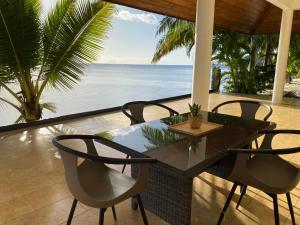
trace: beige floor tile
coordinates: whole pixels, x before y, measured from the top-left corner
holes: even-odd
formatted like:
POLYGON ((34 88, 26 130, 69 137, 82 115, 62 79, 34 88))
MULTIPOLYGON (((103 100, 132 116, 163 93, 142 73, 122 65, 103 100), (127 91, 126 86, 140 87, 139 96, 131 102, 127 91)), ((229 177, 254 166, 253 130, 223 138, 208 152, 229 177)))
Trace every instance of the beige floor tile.
MULTIPOLYGON (((42 225, 40 224, 46 225, 50 225, 59 224, 65 221, 66 221, 72 202, 72 198, 66 198, 68 199, 61 200, 49 205, 30 212, 19 217, 15 219, 10 220, 6 220, 3 224, 8 225, 42 225)), ((75 216, 79 215, 80 214, 87 210, 87 208, 82 206, 81 204, 78 204, 75 211, 75 216)))
MULTIPOLYGON (((58 134, 92 134, 108 130, 129 126, 130 122, 121 112, 93 116, 69 121, 59 124, 53 124, 0 134, 1 149, 0 166, 0 225, 52 225, 65 224, 72 202, 72 198, 65 183, 63 167, 58 153, 51 143, 52 137, 58 134)), ((194 179, 192 221, 194 225, 206 225, 215 224, 226 199, 232 184, 219 178, 204 173, 194 179)), ((238 211, 235 207, 239 194, 238 189, 224 219, 224 225, 255 224, 273 224, 273 211, 271 199, 264 194, 253 188, 249 188, 238 211)), ((278 128, 293 129, 300 129, 300 100, 285 99, 285 103, 278 105, 273 105, 274 112, 270 120, 276 122, 278 128)), ((129 200, 116 206, 118 220, 114 222, 110 208, 106 214, 106 225, 138 225, 143 223, 139 211, 132 210, 129 200)), ((74 224, 82 225, 97 224, 99 211, 79 204, 74 217, 74 224)), ((258 99, 266 103, 271 104, 269 97, 241 95, 226 95, 210 94, 209 109, 224 101, 235 99, 258 99)), ((291 224, 287 204, 284 195, 279 197, 281 220, 282 224, 291 224)), ((300 184, 291 193, 296 217, 296 221, 300 221, 300 184)), ((187 112, 189 99, 168 102, 164 103, 181 113, 187 112)), ((145 110, 145 118, 149 120, 168 116, 164 112, 150 107, 145 110)), ((278 148, 292 144, 300 146, 300 139, 288 137, 274 142, 274 147, 278 148)), ((125 155, 106 147, 98 146, 101 154, 105 156, 116 157, 125 157, 125 155)), ((166 225, 167 223, 151 213, 147 211, 149 222, 154 225, 166 225)), ((300 156, 296 155, 281 156, 300 167, 300 156)), ((241 114, 238 106, 233 107, 225 108, 221 112, 236 115, 241 114)), ((130 166, 126 166, 126 174, 130 175, 130 166)), ((258 114, 258 119, 264 116, 261 110, 258 114)), ((120 170, 123 166, 115 166, 114 168, 120 170)))

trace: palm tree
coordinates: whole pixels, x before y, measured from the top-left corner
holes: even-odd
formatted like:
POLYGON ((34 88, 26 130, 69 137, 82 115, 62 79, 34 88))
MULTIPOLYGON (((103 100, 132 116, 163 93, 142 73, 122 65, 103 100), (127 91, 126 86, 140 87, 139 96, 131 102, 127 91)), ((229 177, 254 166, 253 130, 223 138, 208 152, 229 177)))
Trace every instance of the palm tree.
POLYGON ((6 91, 13 97, 15 101, 9 101, 8 99, 0 98, 4 102, 9 104, 19 111, 21 115, 18 121, 24 120, 29 121, 37 120, 41 118, 43 109, 54 110, 53 104, 46 103, 42 103, 41 99, 46 87, 52 87, 62 89, 68 89, 78 82, 83 74, 83 70, 86 65, 96 60, 98 53, 102 48, 103 42, 106 36, 114 10, 114 6, 101 0, 82 0, 78 1, 72 0, 60 0, 47 16, 42 15, 41 8, 39 0, 0 0, 0 88, 6 91))
POLYGON ((227 72, 223 73, 223 75, 230 75, 230 80, 231 78, 233 92, 241 92, 241 72, 246 71, 248 67, 248 59, 249 47, 247 44, 246 35, 234 32, 230 32, 223 30, 218 30, 218 32, 214 32, 213 45, 213 56, 212 60, 218 63, 227 66, 230 70, 227 72))
POLYGON ((159 25, 158 29, 155 36, 162 36, 158 42, 152 61, 152 63, 157 63, 160 59, 168 54, 174 50, 182 47, 186 48, 187 55, 189 56, 194 45, 195 28, 195 24, 192 22, 175 18, 169 17, 164 17, 161 21, 159 25))
MULTIPOLYGON (((227 75, 230 77, 228 89, 234 92, 252 93, 253 94, 263 90, 273 83, 274 72, 273 68, 275 68, 276 49, 277 35, 249 35, 228 31, 223 29, 215 28, 214 32, 213 49, 213 54, 212 61, 225 66, 230 70, 227 72, 223 72, 222 77, 227 75)), ((163 57, 178 48, 186 48, 187 55, 190 56, 190 54, 195 42, 195 24, 192 22, 169 17, 164 17, 159 24, 156 35, 160 38, 151 63, 156 63, 163 57)))

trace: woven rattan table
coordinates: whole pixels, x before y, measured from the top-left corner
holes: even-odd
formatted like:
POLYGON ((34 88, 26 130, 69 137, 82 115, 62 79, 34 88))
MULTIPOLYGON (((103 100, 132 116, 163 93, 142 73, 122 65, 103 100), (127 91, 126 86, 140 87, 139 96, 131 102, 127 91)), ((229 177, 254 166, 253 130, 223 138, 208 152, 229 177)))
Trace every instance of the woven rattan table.
MULTIPOLYGON (((108 140, 105 144, 133 157, 152 157, 157 159, 159 163, 149 166, 149 172, 148 191, 142 194, 143 201, 146 208, 172 225, 189 225, 191 221, 191 206, 192 200, 193 178, 224 157, 228 154, 227 149, 230 147, 241 147, 247 145, 255 137, 258 130, 267 129, 272 129, 276 126, 274 123, 256 120, 245 120, 238 117, 214 113, 202 112, 203 117, 205 121, 223 124, 223 128, 217 130, 201 137, 194 137, 173 132, 167 129, 169 125, 178 123, 188 119, 187 114, 177 116, 148 122, 120 129, 109 131, 105 136, 108 140)), ((137 168, 132 165, 131 172, 133 177, 137 177, 137 168)))

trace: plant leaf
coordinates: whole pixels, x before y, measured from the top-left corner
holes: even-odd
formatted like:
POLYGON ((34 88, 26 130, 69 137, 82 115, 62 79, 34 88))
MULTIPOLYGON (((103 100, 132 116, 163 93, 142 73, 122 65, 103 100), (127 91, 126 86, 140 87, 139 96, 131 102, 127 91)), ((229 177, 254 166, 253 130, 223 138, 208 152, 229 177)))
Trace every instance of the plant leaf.
POLYGON ((10 101, 4 98, 0 97, 0 101, 1 101, 11 106, 16 109, 16 110, 20 112, 20 114, 23 114, 23 110, 18 106, 10 101))
MULTIPOLYGON (((66 88, 71 88, 80 78, 83 73, 83 69, 87 63, 94 62, 97 58, 99 51, 103 49, 103 42, 110 25, 110 21, 114 11, 114 5, 99 0, 91 2, 86 0, 79 0, 75 7, 70 7, 65 14, 64 18, 61 22, 58 31, 53 28, 45 28, 44 37, 48 35, 56 38, 44 38, 46 41, 52 39, 53 43, 51 48, 45 48, 48 52, 48 56, 45 62, 46 67, 44 68, 43 75, 43 80, 50 81, 50 84, 55 87, 66 88), (51 33, 55 31, 55 35, 51 33)), ((51 20, 60 19, 59 17, 56 17, 51 20)), ((52 23, 48 23, 47 26, 52 26, 52 23)), ((43 45, 49 45, 48 42, 43 45)), ((58 25, 58 22, 53 23, 58 25)))
POLYGON ((1 0, 0 3, 0 67, 8 68, 15 73, 10 73, 10 77, 19 76, 25 71, 29 71, 35 68, 39 63, 40 30, 40 0, 1 0))
POLYGON ((192 22, 169 17, 164 17, 160 23, 156 35, 158 36, 162 36, 158 42, 154 55, 152 59, 152 63, 156 63, 164 56, 168 54, 172 51, 178 48, 185 47, 189 57, 192 47, 194 46, 195 24, 192 22))
POLYGON ((40 105, 42 109, 46 109, 54 113, 55 113, 57 108, 56 109, 55 103, 48 102, 46 103, 41 103, 40 105))

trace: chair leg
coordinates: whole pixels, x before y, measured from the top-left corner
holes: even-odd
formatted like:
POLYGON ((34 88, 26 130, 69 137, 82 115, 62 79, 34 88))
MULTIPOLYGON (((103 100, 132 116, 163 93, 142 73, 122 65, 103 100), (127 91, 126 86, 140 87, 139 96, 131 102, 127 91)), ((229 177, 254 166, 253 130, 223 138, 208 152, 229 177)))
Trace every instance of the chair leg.
MULTIPOLYGON (((124 173, 126 166, 126 164, 124 164, 122 169, 122 173, 124 173)), ((130 156, 131 155, 126 155, 126 159, 128 159, 130 156)))
POLYGON ((237 183, 234 183, 232 188, 227 199, 225 204, 220 215, 217 225, 220 225, 221 224, 224 217, 226 211, 231 201, 236 189, 238 185, 237 183))
POLYGON ((140 211, 143 219, 144 225, 148 225, 148 222, 144 208, 141 197, 139 196, 141 195, 137 195, 136 197, 140 211))
POLYGON ((114 206, 111 207, 112 209, 114 220, 118 220, 117 219, 115 208, 114 206))
POLYGON ((273 198, 274 214, 275 225, 280 225, 279 217, 279 213, 278 202, 277 195, 273 194, 271 194, 269 195, 273 198))
POLYGON ((99 225, 104 225, 104 216, 106 209, 107 208, 100 208, 99 217, 99 225))
POLYGON ((68 217, 67 224, 67 225, 71 225, 72 220, 74 213, 77 203, 77 199, 74 198, 70 212, 68 217))
POLYGON ((241 193, 236 206, 236 208, 237 210, 239 206, 242 200, 242 199, 246 193, 247 187, 247 185, 243 185, 242 188, 241 193))
POLYGON ((288 204, 291 217, 292 223, 292 225, 296 225, 294 214, 293 207, 290 195, 290 193, 286 193, 287 200, 288 204))

